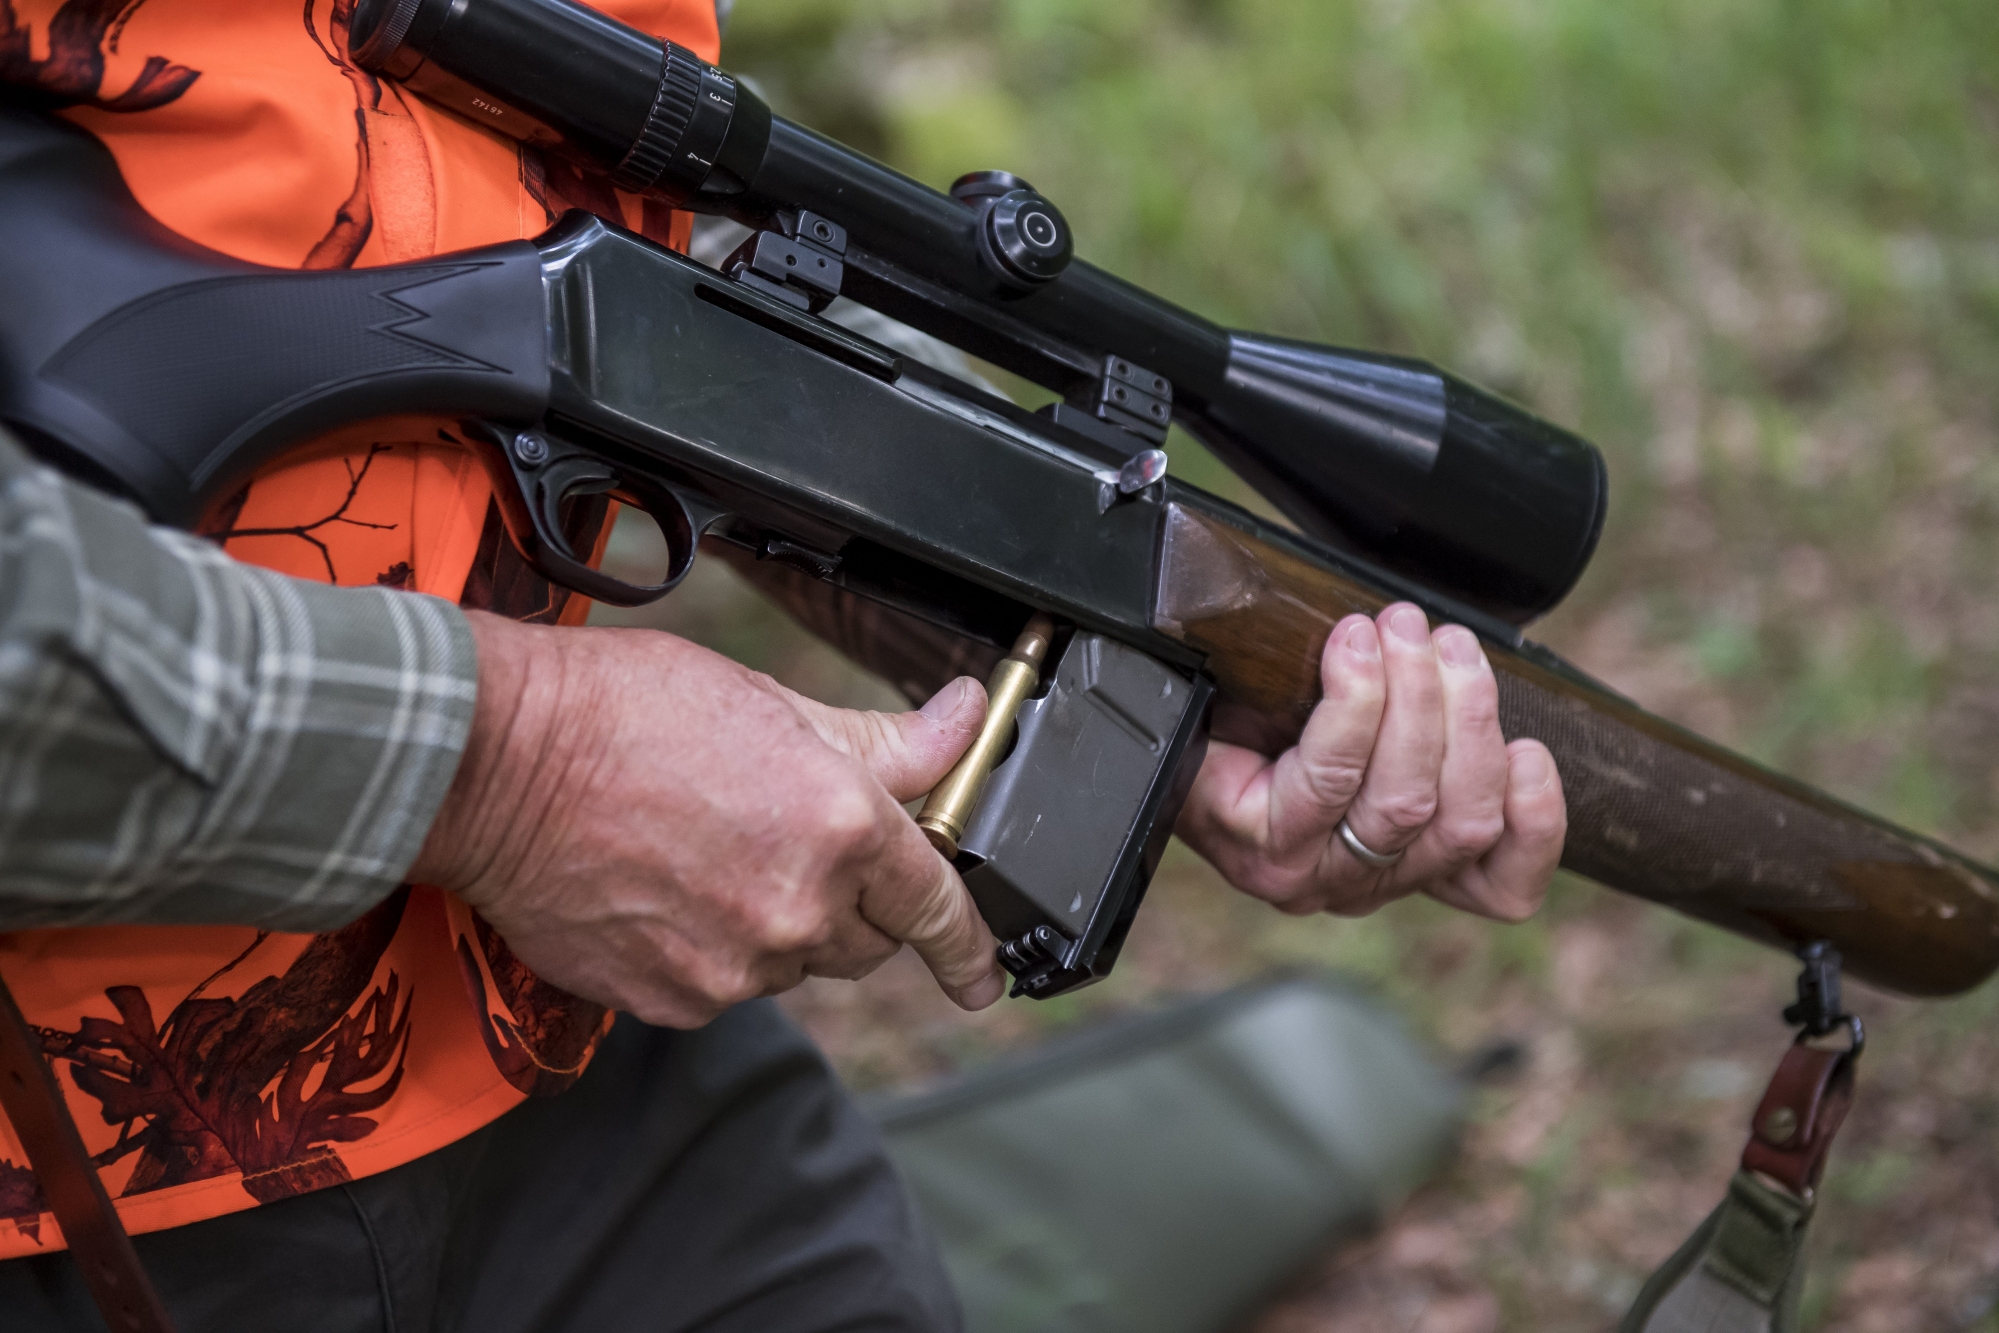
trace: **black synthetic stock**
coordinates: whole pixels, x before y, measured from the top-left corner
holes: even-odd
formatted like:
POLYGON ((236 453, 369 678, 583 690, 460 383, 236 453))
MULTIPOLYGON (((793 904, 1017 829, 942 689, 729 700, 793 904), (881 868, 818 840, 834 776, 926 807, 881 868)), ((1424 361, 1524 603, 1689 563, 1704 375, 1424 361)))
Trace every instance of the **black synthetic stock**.
POLYGON ((159 225, 133 200, 109 154, 86 132, 49 118, 0 107, 0 285, 7 307, 0 335, 0 415, 36 445, 82 459, 89 474, 112 476, 153 515, 184 526, 197 520, 201 504, 285 448, 346 422, 402 412, 461 413, 528 424, 542 416, 549 395, 547 320, 538 252, 521 241, 398 268, 305 274, 247 264, 195 245, 159 225))

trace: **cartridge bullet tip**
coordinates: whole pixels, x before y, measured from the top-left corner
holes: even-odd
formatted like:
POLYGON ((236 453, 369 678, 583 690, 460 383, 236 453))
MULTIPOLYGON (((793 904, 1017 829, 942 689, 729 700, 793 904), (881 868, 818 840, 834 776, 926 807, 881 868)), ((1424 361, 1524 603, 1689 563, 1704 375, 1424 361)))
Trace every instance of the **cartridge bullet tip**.
POLYGON ((1010 655, 1013 659, 1024 663, 1038 670, 1044 661, 1055 629, 1052 620, 1045 614, 1036 612, 1029 620, 1017 638, 1010 655))

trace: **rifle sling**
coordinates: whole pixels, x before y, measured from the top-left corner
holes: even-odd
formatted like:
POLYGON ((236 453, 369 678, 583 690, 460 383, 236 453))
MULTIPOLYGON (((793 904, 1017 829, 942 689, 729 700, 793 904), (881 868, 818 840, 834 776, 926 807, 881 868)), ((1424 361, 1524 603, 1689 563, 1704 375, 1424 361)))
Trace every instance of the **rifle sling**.
POLYGON ((173 1326, 144 1269, 82 1141, 38 1040, 0 977, 0 1104, 25 1150, 39 1184, 99 1310, 112 1333, 173 1333, 173 1326))

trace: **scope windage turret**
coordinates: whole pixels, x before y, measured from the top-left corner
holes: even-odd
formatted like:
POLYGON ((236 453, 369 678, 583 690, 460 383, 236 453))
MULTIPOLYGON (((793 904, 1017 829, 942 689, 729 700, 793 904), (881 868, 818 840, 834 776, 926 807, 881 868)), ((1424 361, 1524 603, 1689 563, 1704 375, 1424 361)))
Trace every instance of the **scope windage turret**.
POLYGON ((780 117, 738 81, 680 47, 627 27, 573 0, 359 0, 350 29, 358 62, 467 117, 609 175, 618 186, 801 240, 804 215, 837 241, 821 271, 838 273, 838 292, 1057 392, 1088 415, 1130 431, 1133 452, 1158 442, 1168 417, 1183 424, 1305 530, 1449 596, 1517 624, 1552 608, 1582 573, 1601 529, 1607 488, 1601 455, 1586 441, 1424 362, 1230 332, 1077 259, 1062 213, 1024 182, 1003 172, 973 173, 944 195, 780 117))

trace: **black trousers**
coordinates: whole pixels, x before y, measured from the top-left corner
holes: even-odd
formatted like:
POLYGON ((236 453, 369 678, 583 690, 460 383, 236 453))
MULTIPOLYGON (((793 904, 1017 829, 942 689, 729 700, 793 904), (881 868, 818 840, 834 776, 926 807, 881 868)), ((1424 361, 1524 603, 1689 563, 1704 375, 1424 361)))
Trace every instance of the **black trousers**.
MULTIPOLYGON (((875 1132, 809 1041, 767 1001, 740 1006, 697 1033, 655 1029, 621 1018, 578 1086, 556 1097, 530 1102, 459 1143, 387 1173, 236 1214, 134 1239, 181 1333, 279 1329, 339 1333, 623 1333, 814 1333, 958 1329, 957 1303, 938 1256, 875 1132)), ((13 1333, 102 1330, 71 1257, 62 1253, 0 1262, 0 1327, 13 1333)))

